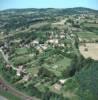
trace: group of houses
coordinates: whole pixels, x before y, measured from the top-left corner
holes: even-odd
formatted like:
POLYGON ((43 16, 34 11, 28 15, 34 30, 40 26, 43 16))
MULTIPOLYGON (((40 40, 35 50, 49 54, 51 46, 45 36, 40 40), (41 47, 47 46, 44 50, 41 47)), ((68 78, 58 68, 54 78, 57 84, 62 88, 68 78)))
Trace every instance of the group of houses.
POLYGON ((30 44, 30 45, 41 53, 42 52, 47 49, 47 48, 51 46, 52 47, 63 47, 64 48, 65 47, 64 40, 65 39, 67 35, 66 34, 68 33, 63 32, 58 33, 60 34, 56 34, 54 35, 53 31, 51 35, 50 35, 46 41, 45 40, 43 44, 40 43, 38 39, 33 40, 30 44))

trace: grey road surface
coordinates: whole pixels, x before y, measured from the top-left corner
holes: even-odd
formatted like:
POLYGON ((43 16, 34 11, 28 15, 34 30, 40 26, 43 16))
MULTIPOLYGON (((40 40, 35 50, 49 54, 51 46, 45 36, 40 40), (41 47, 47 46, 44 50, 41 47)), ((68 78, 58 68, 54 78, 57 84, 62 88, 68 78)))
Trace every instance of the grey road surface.
POLYGON ((4 97, 0 96, 0 100, 9 100, 4 97))

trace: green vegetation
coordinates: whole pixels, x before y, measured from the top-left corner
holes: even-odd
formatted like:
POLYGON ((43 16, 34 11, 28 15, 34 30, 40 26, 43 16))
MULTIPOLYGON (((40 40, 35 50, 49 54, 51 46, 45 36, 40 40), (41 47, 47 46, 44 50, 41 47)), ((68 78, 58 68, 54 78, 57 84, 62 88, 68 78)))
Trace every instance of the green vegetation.
POLYGON ((26 48, 16 48, 15 53, 15 55, 20 55, 27 54, 28 53, 28 49, 26 48))
POLYGON ((19 65, 24 64, 31 61, 33 57, 31 54, 31 56, 29 55, 25 55, 23 56, 19 56, 12 59, 11 62, 13 62, 14 65, 19 65))
MULTIPOLYGON (((10 85, 16 90, 18 90, 23 93, 27 95, 32 97, 36 97, 42 100, 98 100, 98 87, 97 85, 98 81, 97 76, 98 70, 97 65, 98 67, 98 61, 96 61, 91 58, 84 58, 81 54, 79 46, 83 45, 86 50, 85 53, 87 52, 87 48, 86 43, 98 43, 98 11, 90 9, 84 8, 78 7, 80 8, 58 9, 20 9, 16 9, 0 11, 0 76, 7 81, 5 84, 10 85)), ((4 91, 6 90, 0 88, 0 95, 4 96, 10 100, 21 100, 20 97, 22 96, 13 96, 14 92, 8 91, 4 91)))
POLYGON ((90 100, 94 99, 97 100, 98 98, 97 92, 98 93, 97 87, 97 83, 98 81, 97 76, 96 78, 98 71, 97 73, 98 69, 98 62, 94 62, 96 63, 92 63, 89 67, 90 68, 85 68, 80 72, 77 74, 76 75, 76 79, 79 85, 79 88, 78 93, 81 98, 81 99, 86 100, 90 100))
POLYGON ((20 98, 16 96, 9 92, 7 92, 3 90, 0 89, 0 95, 4 96, 5 97, 9 100, 22 100, 20 98))
POLYGON ((97 34, 93 32, 86 31, 84 32, 78 32, 77 34, 80 38, 85 39, 89 39, 89 40, 93 38, 96 39, 98 39, 98 35, 97 34))

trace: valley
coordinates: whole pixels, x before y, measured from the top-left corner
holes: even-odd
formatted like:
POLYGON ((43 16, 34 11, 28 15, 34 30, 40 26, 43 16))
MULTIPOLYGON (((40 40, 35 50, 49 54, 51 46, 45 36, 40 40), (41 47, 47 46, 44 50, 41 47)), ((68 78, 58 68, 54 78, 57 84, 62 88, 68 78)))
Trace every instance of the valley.
POLYGON ((0 95, 4 96, 9 100, 97 100, 98 96, 97 95, 98 91, 97 88, 98 88, 97 84, 98 80, 95 76, 97 76, 98 68, 97 69, 98 63, 98 11, 87 8, 77 7, 78 8, 58 9, 51 8, 43 9, 32 9, 34 8, 26 9, 11 9, 0 11, 0 95))

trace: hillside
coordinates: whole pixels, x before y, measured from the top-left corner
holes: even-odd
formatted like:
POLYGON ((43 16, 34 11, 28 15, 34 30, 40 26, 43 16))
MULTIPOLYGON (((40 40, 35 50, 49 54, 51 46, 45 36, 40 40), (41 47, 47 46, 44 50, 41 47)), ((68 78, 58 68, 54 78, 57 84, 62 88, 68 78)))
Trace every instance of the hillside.
POLYGON ((98 95, 97 97, 98 91, 97 81, 98 63, 98 46, 98 11, 91 9, 87 8, 77 7, 78 8, 56 9, 52 8, 42 9, 37 9, 33 8, 27 9, 11 9, 0 11, 0 90, 0 95, 4 96, 10 100, 22 100, 26 99, 31 100, 98 100, 98 95))
POLYGON ((35 8, 21 9, 9 9, 1 11, 0 12, 3 13, 28 13, 37 12, 41 12, 42 14, 42 12, 46 13, 47 12, 56 13, 60 13, 64 12, 64 14, 79 14, 83 13, 81 14, 85 13, 83 14, 88 13, 98 13, 98 11, 96 10, 92 10, 94 9, 80 7, 75 7, 77 8, 69 8, 63 9, 49 8, 44 8, 46 9, 43 8, 39 9, 35 8))

